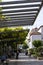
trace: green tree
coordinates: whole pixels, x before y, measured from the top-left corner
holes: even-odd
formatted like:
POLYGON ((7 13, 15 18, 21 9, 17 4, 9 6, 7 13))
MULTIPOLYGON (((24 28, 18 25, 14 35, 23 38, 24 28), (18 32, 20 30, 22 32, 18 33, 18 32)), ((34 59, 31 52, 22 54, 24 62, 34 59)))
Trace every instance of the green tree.
POLYGON ((35 46, 33 47, 38 47, 42 46, 42 41, 40 40, 35 40, 31 43, 35 46))
POLYGON ((29 47, 25 41, 22 48, 25 49, 29 48, 29 47))
POLYGON ((19 28, 15 28, 14 30, 10 28, 4 28, 3 31, 0 31, 0 41, 1 39, 0 43, 2 43, 2 46, 4 42, 4 47, 6 43, 9 47, 9 44, 12 48, 17 50, 17 45, 19 44, 23 44, 23 43, 25 40, 29 30, 24 30, 24 29, 20 27, 21 28, 17 27, 19 28))

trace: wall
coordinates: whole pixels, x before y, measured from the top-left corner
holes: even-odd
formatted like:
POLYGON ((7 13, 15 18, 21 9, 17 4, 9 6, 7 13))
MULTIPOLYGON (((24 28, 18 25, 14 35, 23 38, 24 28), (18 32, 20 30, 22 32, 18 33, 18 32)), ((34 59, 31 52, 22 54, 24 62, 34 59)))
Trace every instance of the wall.
POLYGON ((30 38, 29 48, 33 48, 34 46, 32 44, 33 41, 36 40, 41 40, 41 35, 32 35, 30 38))
POLYGON ((30 36, 29 48, 33 48, 32 41, 32 36, 30 36))
POLYGON ((32 41, 37 40, 41 40, 41 35, 32 35, 32 41))
POLYGON ((43 42, 43 27, 41 27, 41 38, 43 42))

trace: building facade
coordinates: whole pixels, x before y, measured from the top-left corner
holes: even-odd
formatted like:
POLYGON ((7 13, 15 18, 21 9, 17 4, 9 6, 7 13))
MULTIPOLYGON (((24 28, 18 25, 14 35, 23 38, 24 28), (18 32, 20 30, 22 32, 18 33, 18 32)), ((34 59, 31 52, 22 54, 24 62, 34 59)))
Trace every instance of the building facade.
POLYGON ((29 36, 30 34, 29 40, 30 38, 28 45, 29 43, 29 48, 33 48, 34 47, 32 43, 34 40, 42 40, 43 42, 43 26, 38 27, 40 28, 35 28, 30 31, 29 36))

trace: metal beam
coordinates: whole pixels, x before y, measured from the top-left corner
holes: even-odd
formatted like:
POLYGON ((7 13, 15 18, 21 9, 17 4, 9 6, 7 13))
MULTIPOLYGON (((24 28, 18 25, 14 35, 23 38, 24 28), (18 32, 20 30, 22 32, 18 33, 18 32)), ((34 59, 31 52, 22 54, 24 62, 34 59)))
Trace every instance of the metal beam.
POLYGON ((20 23, 25 23, 30 22, 30 23, 35 19, 31 20, 33 19, 29 20, 18 20, 6 21, 2 21, 4 22, 0 21, 0 24, 14 24, 17 23, 15 24, 20 23))
POLYGON ((37 15, 17 15, 19 16, 15 15, 17 16, 5 16, 9 18, 13 17, 11 18, 16 17, 29 17, 33 16, 33 17, 37 15))
POLYGON ((33 15, 37 13, 22 13, 20 14, 13 14, 3 15, 6 16, 14 16, 25 15, 29 15, 33 14, 33 15))
POLYGON ((2 25, 0 25, 0 28, 6 27, 10 27, 21 26, 25 26, 32 25, 34 23, 32 22, 30 23, 26 23, 14 24, 2 25))
POLYGON ((10 13, 3 13, 2 15, 6 16, 4 15, 8 16, 6 15, 10 15, 15 14, 13 15, 18 14, 23 14, 28 13, 32 14, 33 13, 37 13, 39 11, 28 11, 24 12, 16 12, 12 13, 14 12, 10 13))
POLYGON ((6 13, 10 13, 21 12, 32 11, 38 11, 38 9, 26 9, 24 10, 17 10, 5 11, 0 12, 0 14, 3 13, 1 14, 6 13))
POLYGON ((0 22, 4 22, 4 21, 8 22, 9 20, 9 22, 14 21, 24 21, 22 20, 26 21, 29 20, 30 21, 35 19, 31 18, 33 19, 24 18, 26 19, 15 19, 7 20, 9 19, 1 20, 0 21, 0 22))
MULTIPOLYGON (((19 18, 35 18, 35 16, 24 16, 20 17, 10 17, 11 19, 16 18, 14 19, 19 18)), ((8 19, 8 17, 5 18, 8 19)))
POLYGON ((36 17, 12 17, 9 19, 7 18, 3 20, 0 20, 0 22, 10 20, 8 21, 15 20, 21 20, 30 19, 34 19, 36 17))
POLYGON ((1 22, 0 23, 0 24, 4 25, 7 24, 5 25, 10 24, 8 25, 12 24, 16 24, 20 23, 18 24, 23 23, 28 23, 29 22, 30 23, 34 21, 31 20, 23 20, 19 21, 11 21, 5 22, 7 21, 1 22))
MULTIPOLYGON (((36 17, 22 17, 18 18, 11 18, 12 21, 13 19, 16 20, 27 19, 34 19, 36 17)), ((8 20, 8 18, 4 19, 7 20, 8 20)))
POLYGON ((25 0, 21 1, 16 1, 4 2, 0 2, 0 5, 4 5, 13 4, 25 3, 32 2, 41 2, 43 0, 33 0, 35 1, 31 0, 25 0))
POLYGON ((2 9, 10 9, 19 8, 30 7, 39 7, 40 5, 41 4, 37 4, 35 5, 29 5, 17 6, 10 6, 4 7, 6 6, 3 7, 2 5, 2 9))

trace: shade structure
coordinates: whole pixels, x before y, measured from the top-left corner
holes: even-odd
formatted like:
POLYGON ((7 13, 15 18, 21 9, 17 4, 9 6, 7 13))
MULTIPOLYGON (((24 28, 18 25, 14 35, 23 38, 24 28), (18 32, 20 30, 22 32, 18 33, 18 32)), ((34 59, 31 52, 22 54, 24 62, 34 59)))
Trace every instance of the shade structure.
POLYGON ((4 20, 0 20, 0 27, 6 27, 19 26, 32 25, 33 25, 37 17, 39 12, 40 12, 43 2, 42 0, 17 0, 19 1, 14 1, 4 2, 0 2, 0 7, 2 7, 2 11, 0 11, 0 15, 1 14, 6 17, 5 18, 4 20))

